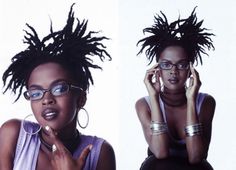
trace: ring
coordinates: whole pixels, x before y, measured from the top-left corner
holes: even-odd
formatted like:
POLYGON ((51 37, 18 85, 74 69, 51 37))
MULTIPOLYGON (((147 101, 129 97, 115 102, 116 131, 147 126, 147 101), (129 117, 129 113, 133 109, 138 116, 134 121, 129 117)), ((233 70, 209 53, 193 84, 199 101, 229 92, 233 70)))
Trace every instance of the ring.
POLYGON ((57 148, 55 144, 53 144, 52 147, 52 152, 54 152, 58 149, 57 148))

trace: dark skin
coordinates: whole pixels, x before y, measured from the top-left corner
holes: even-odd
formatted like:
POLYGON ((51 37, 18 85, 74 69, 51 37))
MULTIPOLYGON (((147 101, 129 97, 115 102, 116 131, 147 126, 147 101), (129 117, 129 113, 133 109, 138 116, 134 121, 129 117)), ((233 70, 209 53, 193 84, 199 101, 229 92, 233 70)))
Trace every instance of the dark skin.
MULTIPOLYGON (((79 158, 74 159, 66 146, 69 146, 68 139, 75 135, 76 129, 76 121, 77 111, 85 104, 86 100, 85 93, 78 93, 69 91, 68 93, 62 96, 55 97, 48 92, 46 92, 41 100, 37 101, 31 101, 31 107, 35 117, 39 123, 43 128, 41 132, 40 132, 44 140, 48 143, 56 146, 56 150, 54 153, 41 144, 38 157, 36 170, 80 170, 83 168, 86 158, 93 146, 89 145, 85 148, 79 158), (54 109, 57 115, 56 117, 50 120, 46 120, 40 115, 44 110, 49 108, 54 109), (49 127, 49 131, 46 127, 49 127)), ((28 88, 33 88, 38 87, 47 89, 55 83, 62 81, 73 83, 73 80, 65 69, 58 64, 54 63, 48 63, 37 66, 31 73, 28 83, 28 88)), ((0 150, 0 154, 2 154, 0 161, 0 170, 12 170, 13 168, 14 155, 20 127, 21 120, 10 120, 2 125, 0 132, 0 143, 2 147, 0 150)), ((108 142, 103 142, 97 166, 97 170, 116 170, 115 159, 115 155, 112 147, 108 142)))
MULTIPOLYGON (((150 98, 151 109, 144 98, 139 99, 136 103, 136 108, 137 114, 142 126, 145 138, 149 146, 149 148, 156 158, 160 159, 169 158, 169 147, 172 141, 169 137, 168 132, 160 135, 151 135, 150 122, 152 120, 160 122, 164 122, 163 114, 160 108, 159 97, 161 93, 161 86, 160 79, 162 80, 164 87, 163 97, 165 101, 164 107, 169 131, 174 138, 178 140, 185 140, 187 149, 188 161, 191 164, 197 164, 207 157, 207 154, 211 138, 211 132, 212 120, 214 115, 215 105, 215 101, 213 97, 209 95, 206 96, 202 104, 199 116, 196 112, 195 103, 196 105, 196 98, 200 88, 201 82, 198 73, 190 63, 190 69, 186 70, 180 70, 174 65, 171 70, 161 70, 157 64, 147 71, 144 81, 150 98), (204 126, 204 130, 202 135, 198 135, 191 137, 186 137, 184 129, 187 125, 191 125, 199 123, 200 121, 204 126), (188 78, 190 79, 185 92, 185 84, 188 78), (152 76, 156 76, 156 82, 152 81, 152 76), (189 78, 190 72, 192 76, 189 78)), ((176 64, 184 60, 187 60, 187 55, 184 49, 179 46, 170 46, 163 50, 160 56, 159 62, 169 62, 176 64)))

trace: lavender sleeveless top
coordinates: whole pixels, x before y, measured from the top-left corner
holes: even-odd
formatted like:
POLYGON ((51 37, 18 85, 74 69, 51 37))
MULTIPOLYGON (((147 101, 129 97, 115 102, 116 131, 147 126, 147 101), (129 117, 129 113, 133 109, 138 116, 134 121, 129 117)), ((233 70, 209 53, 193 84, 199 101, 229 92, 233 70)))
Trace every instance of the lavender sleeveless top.
MULTIPOLYGON (((27 134, 24 130, 23 127, 23 123, 21 123, 21 126, 19 134, 15 153, 14 164, 13 170, 35 170, 36 168, 37 161, 41 142, 38 134, 32 135, 27 134)), ((102 145, 105 140, 101 138, 99 138, 95 136, 88 136, 80 134, 80 143, 73 155, 74 158, 78 158, 80 155, 82 151, 87 145, 91 144, 93 145, 92 149, 86 159, 86 162, 83 170, 96 170, 97 164, 99 157, 102 145)), ((29 122, 25 122, 24 126, 28 133, 29 132, 36 132, 39 127, 39 125, 35 123, 29 122)))
MULTIPOLYGON (((170 155, 173 156, 187 157, 187 153, 185 140, 178 140, 174 139, 169 133, 170 138, 172 142, 172 146, 170 146, 170 155)), ((205 93, 198 93, 198 95, 196 99, 196 110, 198 115, 199 115, 201 107, 202 104, 204 99, 207 94, 205 93)), ((162 101, 161 97, 159 97, 160 107, 161 110, 163 115, 164 121, 167 122, 166 118, 166 114, 163 101, 162 101)), ((150 99, 149 96, 146 96, 145 99, 151 109, 150 99)))

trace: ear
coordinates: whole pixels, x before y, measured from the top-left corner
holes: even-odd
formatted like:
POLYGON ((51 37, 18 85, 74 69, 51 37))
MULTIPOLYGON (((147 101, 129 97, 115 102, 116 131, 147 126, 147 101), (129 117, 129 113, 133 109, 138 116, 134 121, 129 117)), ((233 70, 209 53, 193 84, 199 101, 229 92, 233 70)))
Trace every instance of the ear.
POLYGON ((77 100, 78 106, 78 108, 82 108, 85 104, 87 100, 87 95, 88 94, 85 93, 81 94, 78 98, 78 102, 77 100))

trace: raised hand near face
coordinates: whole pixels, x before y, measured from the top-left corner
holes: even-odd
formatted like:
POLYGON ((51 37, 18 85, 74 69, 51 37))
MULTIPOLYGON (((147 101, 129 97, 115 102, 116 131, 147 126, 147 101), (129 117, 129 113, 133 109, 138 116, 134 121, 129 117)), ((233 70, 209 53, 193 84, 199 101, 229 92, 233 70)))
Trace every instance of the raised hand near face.
POLYGON ((199 73, 195 70, 197 69, 194 69, 193 65, 190 61, 190 69, 191 77, 189 79, 189 84, 187 85, 186 94, 187 99, 191 100, 191 99, 195 100, 199 90, 201 86, 201 82, 199 77, 199 73))
POLYGON ((44 127, 53 141, 52 152, 51 164, 53 170, 82 170, 85 164, 87 156, 92 148, 92 145, 88 145, 82 152, 79 158, 78 159, 74 159, 69 151, 58 138, 53 130, 48 126, 44 127))
POLYGON ((148 91, 149 95, 157 95, 161 92, 160 75, 159 70, 160 72, 158 65, 158 63, 156 64, 148 70, 147 70, 144 80, 144 82, 148 91))

